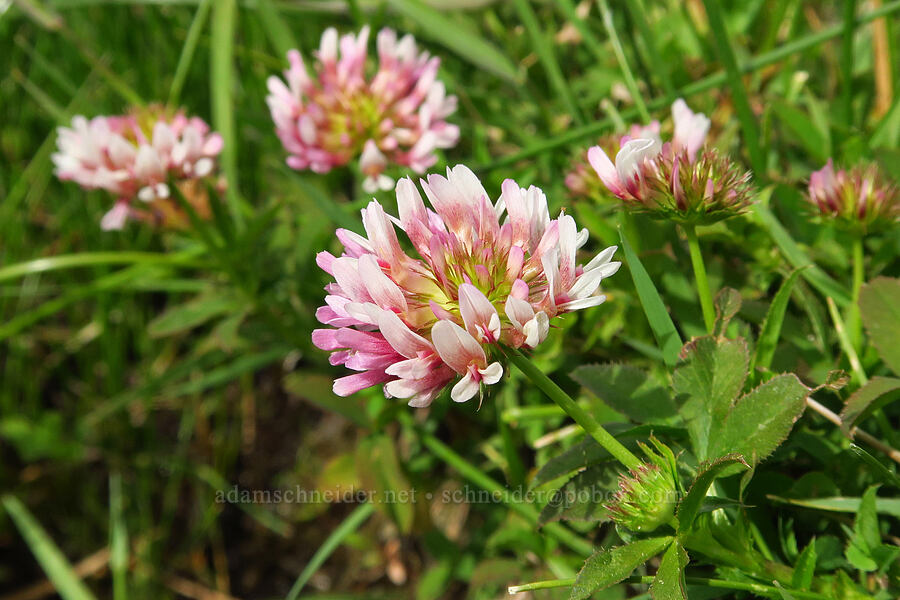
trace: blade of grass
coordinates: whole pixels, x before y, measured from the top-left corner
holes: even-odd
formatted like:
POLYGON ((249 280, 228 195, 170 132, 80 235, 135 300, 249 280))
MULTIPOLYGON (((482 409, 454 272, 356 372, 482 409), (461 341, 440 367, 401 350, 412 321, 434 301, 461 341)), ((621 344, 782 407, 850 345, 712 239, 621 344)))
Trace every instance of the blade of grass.
POLYGON ((213 127, 222 135, 224 142, 221 158, 221 164, 228 183, 226 195, 232 216, 238 229, 243 228, 243 216, 237 191, 238 181, 237 156, 237 140, 234 115, 233 95, 234 75, 234 42, 237 7, 235 0, 217 0, 213 7, 211 43, 211 60, 210 71, 213 127))
MULTIPOLYGON (((475 170, 480 171, 491 170, 509 165, 554 148, 592 136, 612 126, 612 120, 603 119, 529 146, 517 152, 500 157, 488 164, 476 166, 475 170)), ((787 43, 771 51, 759 55, 740 66, 741 73, 751 73, 776 63, 841 35, 843 29, 843 25, 836 25, 787 43)), ((729 78, 724 71, 716 73, 684 86, 677 92, 677 96, 687 98, 725 84, 729 78)), ((900 10, 900 0, 895 0, 856 18, 857 25, 862 25, 900 10)), ((669 103, 667 98, 656 98, 648 103, 648 109, 655 110, 663 108, 669 103)), ((622 112, 622 117, 630 119, 637 115, 636 109, 622 112)))
MULTIPOLYGON (((836 282, 813 262, 794 240, 769 209, 763 197, 752 206, 752 211, 757 221, 768 233, 788 262, 796 269, 802 269, 802 276, 825 297, 831 297, 839 306, 847 306, 850 301, 850 297, 846 290, 836 282)), ((770 192, 764 192, 766 199, 770 192)))
POLYGON ((56 590, 64 600, 94 600, 95 597, 75 573, 65 557, 40 524, 28 510, 15 496, 5 495, 0 500, 3 506, 56 590))
POLYGON ((770 367, 781 331, 785 314, 793 288, 802 270, 796 269, 783 282, 772 301, 761 328, 755 353, 751 360, 750 372, 754 373, 757 368, 767 369, 770 367))
POLYGON ((110 558, 109 562, 113 581, 113 600, 127 600, 128 590, 127 574, 129 558, 128 541, 128 535, 124 517, 122 486, 121 474, 115 472, 110 475, 109 482, 110 524, 110 558))
POLYGON ((342 542, 349 535, 356 531, 373 513, 375 509, 373 504, 367 502, 358 506, 329 536, 318 549, 300 574, 287 595, 285 600, 296 600, 308 581, 342 542))
MULTIPOLYGON (((600 9, 604 26, 611 43, 625 83, 643 123, 648 123, 652 120, 647 106, 641 94, 636 81, 629 65, 617 33, 612 13, 606 0, 600 0, 598 4, 600 9)), ((597 57, 602 61, 602 55, 597 57)))
POLYGON ((168 104, 170 108, 176 108, 191 64, 202 32, 207 22, 212 0, 200 0, 183 45, 172 81, 168 98, 168 104))
MULTIPOLYGON (((285 538, 290 538, 293 529, 290 523, 272 511, 252 502, 245 502, 237 501, 236 506, 251 518, 265 528, 285 538)), ((195 467, 194 473, 196 477, 205 483, 223 497, 220 501, 217 497, 217 502, 228 502, 227 494, 229 490, 236 489, 220 474, 209 465, 201 464, 195 467)))
POLYGON ((703 0, 710 26, 720 59, 725 69, 734 104, 743 132, 750 161, 757 178, 765 179, 766 170, 766 159, 761 145, 758 125, 750 104, 741 76, 741 72, 729 36, 719 0, 703 0))
POLYGON ((274 6, 271 0, 258 0, 257 6, 256 10, 271 45, 279 57, 284 58, 289 50, 297 48, 297 45, 293 35, 281 15, 279 9, 274 6))
POLYGON ((514 4, 518 14, 531 40, 533 50, 537 55, 545 71, 551 86, 563 102, 568 112, 577 124, 584 124, 585 120, 563 75, 553 49, 546 36, 541 29, 536 16, 528 0, 514 0, 514 4))
POLYGON ((514 64, 496 48, 470 28, 461 25, 459 21, 447 17, 439 11, 416 0, 389 0, 388 5, 395 11, 415 22, 422 30, 423 36, 431 39, 459 55, 473 64, 502 78, 509 82, 516 84, 521 82, 520 72, 514 64))
POLYGON ((625 5, 638 29, 644 47, 650 59, 654 73, 660 81, 665 93, 665 99, 668 104, 675 100, 675 91, 667 66, 667 62, 663 60, 656 43, 656 37, 651 30, 647 13, 642 0, 626 0, 625 5))
POLYGON ((842 349, 848 360, 857 383, 861 386, 866 384, 868 380, 855 349, 850 340, 846 328, 835 303, 832 298, 826 298, 826 303, 833 322, 835 331, 842 349))
POLYGON ((619 233, 626 261, 640 301, 655 338, 664 358, 664 362, 671 367, 677 364, 680 351, 683 343, 667 310, 653 282, 637 256, 632 249, 620 227, 619 233))
MULTIPOLYGON (((534 524, 538 522, 539 512, 529 504, 516 501, 508 489, 485 474, 480 469, 469 463, 445 444, 430 434, 420 431, 419 436, 422 443, 437 457, 455 469, 464 477, 473 483, 488 491, 501 502, 534 524)), ((586 556, 592 553, 593 545, 559 523, 548 523, 541 529, 546 533, 579 554, 586 556)))
POLYGON ((207 263, 198 259, 199 255, 204 251, 200 248, 196 248, 175 254, 166 254, 154 252, 130 251, 104 252, 90 252, 41 258, 15 264, 0 268, 0 282, 35 274, 67 269, 103 265, 133 265, 138 264, 161 265, 175 265, 191 267, 202 267, 207 263))
POLYGON ((853 116, 852 103, 854 90, 853 85, 853 69, 854 65, 853 42, 856 24, 855 16, 857 4, 856 0, 843 0, 843 25, 840 62, 841 80, 840 112, 844 127, 850 128, 853 123, 853 116))

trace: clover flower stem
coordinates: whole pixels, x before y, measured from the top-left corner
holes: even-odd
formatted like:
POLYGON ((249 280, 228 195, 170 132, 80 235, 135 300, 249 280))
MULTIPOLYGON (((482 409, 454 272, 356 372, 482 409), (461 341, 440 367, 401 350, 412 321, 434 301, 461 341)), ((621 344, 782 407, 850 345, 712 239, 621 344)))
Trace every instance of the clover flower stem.
POLYGON ((616 459, 629 469, 637 469, 643 464, 637 457, 602 427, 594 418, 563 390, 547 376, 528 358, 517 349, 505 346, 504 351, 511 362, 551 399, 555 402, 579 425, 616 459))
POLYGON ((708 281, 705 265, 694 225, 682 225, 687 237, 692 264, 695 276, 695 281, 701 305, 704 320, 707 331, 711 333, 713 331, 715 320, 715 314, 712 295, 708 281))
POLYGON ((863 237, 860 233, 854 236, 852 247, 852 293, 850 306, 848 310, 847 321, 848 334, 851 342, 858 352, 861 348, 861 340, 862 336, 861 319, 859 304, 859 298, 861 287, 864 281, 864 254, 863 237))

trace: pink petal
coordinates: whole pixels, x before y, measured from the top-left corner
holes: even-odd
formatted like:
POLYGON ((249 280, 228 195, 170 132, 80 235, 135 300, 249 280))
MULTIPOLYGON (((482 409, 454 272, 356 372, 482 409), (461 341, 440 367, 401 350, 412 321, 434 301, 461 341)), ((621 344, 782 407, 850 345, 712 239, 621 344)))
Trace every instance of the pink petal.
POLYGON ((392 377, 381 371, 368 371, 343 377, 335 380, 333 387, 333 391, 337 396, 345 397, 364 389, 389 381, 392 377))
POLYGON ((395 351, 407 358, 415 358, 419 352, 433 352, 433 346, 426 339, 411 331, 396 314, 390 311, 383 311, 378 322, 378 327, 384 337, 395 351))
POLYGON ((484 365, 486 361, 486 356, 480 344, 466 331, 451 321, 441 320, 434 325, 431 332, 432 342, 442 360, 451 368, 459 374, 466 374, 470 364, 484 365))

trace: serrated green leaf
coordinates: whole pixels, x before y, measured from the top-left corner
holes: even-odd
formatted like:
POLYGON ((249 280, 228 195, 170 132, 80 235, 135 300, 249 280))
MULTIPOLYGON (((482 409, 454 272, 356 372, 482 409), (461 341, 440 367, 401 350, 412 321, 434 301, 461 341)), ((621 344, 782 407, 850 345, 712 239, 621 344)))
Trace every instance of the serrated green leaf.
POLYGON ((422 29, 422 37, 429 38, 458 54, 478 67, 495 74, 513 83, 518 83, 520 79, 518 70, 509 59, 469 27, 463 26, 458 20, 452 19, 443 13, 416 0, 389 0, 389 5, 397 12, 402 14, 416 23, 422 29))
POLYGON ((797 559, 794 566, 794 572, 792 576, 792 588, 799 590, 810 590, 814 576, 817 561, 816 544, 814 537, 800 554, 797 559))
POLYGON ((599 398, 610 407, 624 414, 637 423, 671 423, 678 415, 677 407, 667 391, 652 380, 646 372, 628 365, 618 364, 605 364, 603 365, 585 365, 577 368, 571 373, 571 377, 599 398))
POLYGON ((542 526, 547 523, 560 520, 593 521, 608 521, 608 512, 602 505, 610 490, 615 488, 620 466, 616 461, 591 467, 575 475, 557 490, 540 513, 538 524, 542 526))
POLYGON ((658 569, 650 588, 650 592, 653 600, 687 600, 687 596, 684 571, 689 561, 687 553, 677 540, 671 544, 663 555, 658 569))
POLYGON ((94 600, 94 596, 81 580, 60 550, 28 509, 16 497, 9 495, 4 495, 0 501, 48 578, 52 582, 54 590, 65 600, 94 600))
POLYGON ((203 296, 170 308, 148 325, 148 333, 153 337, 163 337, 189 330, 202 324, 219 315, 238 310, 240 307, 235 299, 227 295, 216 295, 212 296, 203 296))
POLYGON ((716 335, 723 335, 725 330, 730 322, 737 314, 740 310, 743 302, 739 291, 729 287, 726 287, 719 291, 714 300, 714 306, 716 314, 716 326, 715 331, 716 335))
POLYGON ((601 590, 621 581, 630 575, 639 566, 665 549, 674 539, 669 536, 639 540, 623 546, 599 550, 587 559, 578 575, 570 593, 569 600, 583 600, 590 597, 595 591, 601 590))
POLYGON ((652 280, 628 242, 621 227, 619 233, 626 261, 634 283, 638 296, 652 331, 663 356, 665 363, 671 367, 677 364, 682 341, 660 296, 652 280))
POLYGON ((862 320, 872 345, 877 349, 882 361, 895 373, 900 375, 900 308, 900 279, 879 277, 863 285, 860 291, 859 302, 862 320))
POLYGON ((710 437, 710 455, 714 456, 735 453, 743 455, 750 465, 756 464, 771 454, 787 436, 804 409, 809 390, 794 374, 784 374, 775 377, 761 385, 739 399, 720 427, 716 428, 710 437))
POLYGON ((772 359, 780 336, 785 314, 791 295, 794 286, 801 270, 794 270, 782 284, 772 301, 760 331, 752 364, 751 365, 751 372, 757 368, 768 369, 771 365, 772 359))
POLYGON ((857 425, 875 411, 900 397, 900 395, 893 393, 900 389, 900 379, 877 376, 871 379, 848 398, 844 408, 841 413, 841 428, 846 435, 857 425))
POLYGON ((686 422, 696 456, 701 460, 716 456, 710 452, 711 436, 715 425, 722 423, 742 388, 748 372, 749 353, 744 340, 722 340, 707 336, 693 340, 681 350, 685 361, 677 367, 673 374, 673 389, 682 404, 681 413, 686 422))
POLYGON ((365 488, 374 494, 372 501, 378 509, 395 522, 402 533, 409 533, 412 528, 414 513, 414 505, 412 501, 412 491, 406 477, 402 472, 393 441, 387 435, 376 435, 365 439, 358 445, 356 455, 357 473, 365 488))
POLYGON ((709 488, 715 479, 722 475, 731 467, 739 465, 750 468, 742 456, 734 454, 720 457, 709 463, 702 466, 700 471, 692 483, 690 488, 678 507, 677 517, 679 530, 686 530, 691 527, 697 515, 709 488))

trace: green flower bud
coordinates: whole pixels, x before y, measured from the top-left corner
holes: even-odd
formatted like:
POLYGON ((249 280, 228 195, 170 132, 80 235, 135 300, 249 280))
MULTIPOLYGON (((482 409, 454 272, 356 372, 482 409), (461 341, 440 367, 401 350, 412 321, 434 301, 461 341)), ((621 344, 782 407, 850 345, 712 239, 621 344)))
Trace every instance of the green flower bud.
POLYGON ((634 532, 651 532, 672 519, 678 499, 675 480, 670 471, 655 464, 644 463, 637 469, 620 477, 619 488, 610 503, 604 505, 614 522, 634 532))

